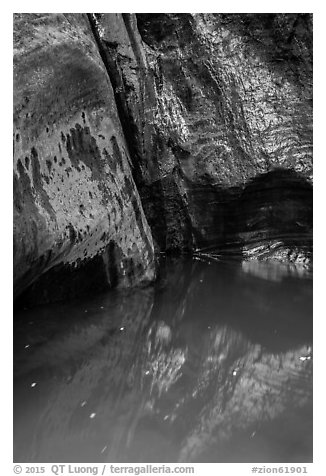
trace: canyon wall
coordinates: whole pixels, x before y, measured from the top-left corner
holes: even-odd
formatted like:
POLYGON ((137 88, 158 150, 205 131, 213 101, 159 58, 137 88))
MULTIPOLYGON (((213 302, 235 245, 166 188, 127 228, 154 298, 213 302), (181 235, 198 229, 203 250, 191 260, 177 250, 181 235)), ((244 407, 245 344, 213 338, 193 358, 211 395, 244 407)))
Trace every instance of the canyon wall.
POLYGON ((81 289, 133 284, 154 278, 154 251, 178 253, 209 250, 249 258, 292 260, 306 264, 312 252, 312 17, 308 14, 23 14, 15 16, 14 103, 14 139, 15 277, 18 295, 43 274, 43 289, 53 286, 60 289, 59 296, 70 295, 73 280, 81 289))
POLYGON ((98 290, 117 284, 126 285, 154 279, 154 252, 151 234, 131 172, 131 161, 116 107, 114 93, 101 58, 86 14, 20 14, 15 16, 14 29, 14 258, 15 294, 19 294, 43 274, 46 285, 36 288, 35 293, 56 294, 59 299, 91 289, 98 290))
POLYGON ((132 152, 136 180, 146 215, 159 250, 170 251, 209 247, 214 249, 232 245, 239 249, 252 241, 257 256, 257 242, 276 243, 279 233, 274 222, 280 220, 306 242, 311 226, 312 192, 312 21, 310 15, 300 14, 148 14, 128 15, 97 14, 91 17, 104 59, 110 72, 120 113, 132 152), (249 184, 253 199, 247 193, 245 205, 242 194, 249 184))

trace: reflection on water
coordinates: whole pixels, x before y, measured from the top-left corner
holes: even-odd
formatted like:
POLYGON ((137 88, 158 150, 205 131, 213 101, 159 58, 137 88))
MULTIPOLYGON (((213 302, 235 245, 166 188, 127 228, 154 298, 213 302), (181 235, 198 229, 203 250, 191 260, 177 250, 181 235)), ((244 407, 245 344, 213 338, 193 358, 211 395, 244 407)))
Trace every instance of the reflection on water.
POLYGON ((288 277, 289 275, 295 277, 307 277, 311 274, 311 270, 305 266, 301 264, 297 265, 292 263, 285 263, 273 261, 264 261, 253 260, 249 261, 243 261, 242 266, 243 271, 246 273, 252 274, 259 277, 263 279, 274 281, 282 281, 282 279, 288 277))
POLYGON ((236 462, 307 462, 312 460, 312 282, 310 276, 297 274, 281 266, 277 271, 260 265, 177 260, 162 262, 160 283, 145 289, 111 292, 85 301, 21 311, 15 317, 14 375, 14 458, 16 462, 236 462))

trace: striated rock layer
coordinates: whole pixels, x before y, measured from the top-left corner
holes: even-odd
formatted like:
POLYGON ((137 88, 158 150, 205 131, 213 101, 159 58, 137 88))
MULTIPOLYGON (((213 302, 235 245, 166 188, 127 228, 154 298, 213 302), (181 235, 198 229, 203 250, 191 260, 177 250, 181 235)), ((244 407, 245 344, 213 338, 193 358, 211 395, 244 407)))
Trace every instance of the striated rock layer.
POLYGON ((87 16, 82 14, 15 14, 14 29, 14 257, 15 294, 19 294, 49 269, 41 286, 36 285, 35 293, 41 293, 46 301, 53 291, 59 298, 90 289, 99 289, 118 284, 127 285, 154 278, 154 259, 152 238, 131 172, 130 158, 121 126, 111 85, 97 47, 87 16))
POLYGON ((14 255, 15 287, 17 295, 33 284, 35 294, 48 300, 53 288, 58 297, 119 284, 128 285, 154 278, 154 251, 173 252, 211 251, 243 258, 277 259, 308 263, 312 249, 312 16, 306 14, 18 14, 14 18, 14 255))
MULTIPOLYGON (((95 14, 92 19, 104 60, 110 70, 120 114, 134 162, 134 174, 153 234, 159 248, 168 251, 208 247, 219 248, 230 242, 239 243, 239 234, 248 233, 257 214, 262 215, 267 207, 280 217, 280 208, 286 207, 287 228, 297 229, 303 203, 301 193, 309 195, 305 208, 307 217, 311 212, 312 188, 312 26, 311 16, 304 14, 160 14, 95 14), (257 187, 257 194, 261 195, 260 184, 269 181, 269 172, 275 187, 270 201, 267 195, 249 210, 247 201, 244 209, 241 198, 247 186, 253 191, 252 179, 257 187), (284 192, 290 189, 291 200, 284 201, 284 192), (280 183, 275 185, 274 172, 280 177, 280 183), (266 180, 255 180, 262 175, 266 180)), ((301 224, 304 229, 311 227, 311 219, 301 224)), ((274 229, 270 241, 274 240, 274 229)))

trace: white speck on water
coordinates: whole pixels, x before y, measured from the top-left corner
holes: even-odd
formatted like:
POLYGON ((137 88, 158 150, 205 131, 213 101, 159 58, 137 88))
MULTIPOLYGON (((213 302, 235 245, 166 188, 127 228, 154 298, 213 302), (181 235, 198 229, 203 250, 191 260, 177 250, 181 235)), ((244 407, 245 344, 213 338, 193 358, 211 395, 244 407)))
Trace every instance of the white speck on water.
POLYGON ((32 389, 33 388, 38 384, 35 382, 33 382, 31 385, 32 389))
POLYGON ((237 371, 235 369, 232 373, 233 376, 236 376, 237 375, 237 371))
POLYGON ((89 417, 90 418, 92 419, 95 418, 96 414, 97 413, 91 413, 89 417))
POLYGON ((101 306, 100 309, 104 309, 104 306, 101 306))
POLYGON ((89 311, 87 309, 83 312, 87 313, 89 311))
POLYGON ((253 431, 251 435, 250 434, 250 438, 253 438, 255 436, 256 432, 257 431, 253 431))
POLYGON ((301 356, 298 358, 302 361, 311 360, 311 356, 307 355, 309 356, 301 356))
POLYGON ((119 328, 120 331, 124 331, 125 329, 125 327, 123 326, 119 328))
POLYGON ((200 282, 201 283, 204 281, 201 279, 200 282))
POLYGON ((150 371, 148 369, 145 373, 145 375, 149 375, 150 371))
POLYGON ((165 415, 164 417, 164 421, 168 419, 168 415, 165 415))
POLYGON ((104 446, 102 450, 101 449, 101 453, 105 453, 104 452, 107 448, 107 446, 104 446))
POLYGON ((81 404, 81 407, 84 407, 87 403, 87 401, 83 401, 81 404))
POLYGON ((25 344, 25 349, 29 348, 30 346, 28 343, 26 346, 25 344))
POLYGON ((208 329, 211 329, 211 326, 208 326, 208 329))

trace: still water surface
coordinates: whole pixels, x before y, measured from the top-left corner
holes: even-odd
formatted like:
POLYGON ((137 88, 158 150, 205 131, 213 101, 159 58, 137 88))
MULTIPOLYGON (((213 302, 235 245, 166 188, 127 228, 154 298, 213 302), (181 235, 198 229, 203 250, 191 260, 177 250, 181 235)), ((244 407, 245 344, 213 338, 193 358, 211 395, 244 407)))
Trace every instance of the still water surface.
POLYGON ((14 345, 14 462, 312 462, 312 276, 294 267, 256 263, 213 262, 191 259, 162 261, 160 282, 148 288, 112 292, 66 304, 59 304, 19 311, 15 317, 14 345))

